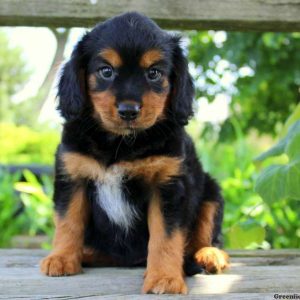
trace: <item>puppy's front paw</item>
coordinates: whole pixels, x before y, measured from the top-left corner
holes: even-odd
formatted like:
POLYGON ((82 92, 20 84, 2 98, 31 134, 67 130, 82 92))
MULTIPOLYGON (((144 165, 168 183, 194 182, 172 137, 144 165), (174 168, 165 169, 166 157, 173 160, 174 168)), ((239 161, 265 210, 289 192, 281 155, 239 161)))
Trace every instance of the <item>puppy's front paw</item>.
POLYGON ((208 273, 219 273, 229 266, 229 257, 227 253, 226 252, 215 247, 204 247, 195 253, 194 257, 197 263, 205 268, 208 273))
POLYGON ((143 293, 165 294, 187 294, 187 287, 184 280, 182 276, 175 277, 171 275, 170 276, 164 275, 163 276, 158 274, 147 274, 144 283, 142 290, 143 293))
POLYGON ((77 274, 82 272, 81 264, 78 258, 76 258, 73 256, 67 256, 54 254, 50 254, 50 255, 42 260, 40 264, 40 268, 42 273, 49 276, 64 276, 77 274))

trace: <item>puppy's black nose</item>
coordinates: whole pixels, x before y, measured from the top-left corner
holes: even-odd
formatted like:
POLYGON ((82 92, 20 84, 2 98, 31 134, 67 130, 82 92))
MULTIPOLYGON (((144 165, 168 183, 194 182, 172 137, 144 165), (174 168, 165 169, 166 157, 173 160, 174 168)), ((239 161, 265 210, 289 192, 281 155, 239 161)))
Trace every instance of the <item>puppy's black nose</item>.
POLYGON ((125 120, 126 121, 131 121, 137 118, 138 115, 140 111, 140 105, 136 103, 120 103, 118 106, 118 113, 121 119, 125 120))

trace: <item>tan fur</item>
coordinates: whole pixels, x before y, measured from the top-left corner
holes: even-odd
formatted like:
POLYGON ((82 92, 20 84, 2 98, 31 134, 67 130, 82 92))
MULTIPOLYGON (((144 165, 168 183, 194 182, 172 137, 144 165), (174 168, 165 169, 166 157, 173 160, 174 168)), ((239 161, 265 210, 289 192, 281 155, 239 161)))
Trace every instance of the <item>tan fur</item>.
POLYGON ((190 253, 194 253, 199 249, 203 247, 206 247, 211 246, 212 241, 212 237, 214 226, 214 218, 216 214, 216 212, 218 208, 218 203, 214 202, 207 202, 209 201, 205 202, 201 205, 199 214, 198 218, 198 222, 196 228, 194 232, 191 240, 188 246, 188 250, 186 250, 190 253))
MULTIPOLYGON (((152 184, 164 183, 170 180, 174 176, 178 176, 181 171, 181 164, 182 160, 176 157, 158 156, 152 156, 147 158, 130 161, 125 161, 115 164, 115 166, 121 166, 125 171, 125 173, 131 177, 143 177, 143 179, 152 184)), ((94 159, 78 153, 72 152, 67 152, 62 155, 62 159, 64 163, 65 171, 74 179, 87 178, 98 181, 102 181, 105 174, 106 168, 94 159)))
POLYGON ((165 89, 168 89, 169 87, 169 82, 167 78, 168 77, 163 77, 162 87, 165 89))
POLYGON ((214 202, 208 202, 208 201, 201 204, 197 227, 193 233, 191 238, 187 247, 187 253, 193 255, 197 263, 205 267, 206 271, 210 273, 219 273, 229 265, 229 257, 226 252, 217 248, 212 247, 212 239, 214 227, 214 220, 218 207, 218 203, 214 202))
MULTIPOLYGON (((164 118, 165 107, 167 101, 168 89, 167 87, 165 92, 158 94, 151 91, 146 93, 142 98, 142 107, 140 111, 139 116, 134 120, 130 122, 130 128, 128 127, 128 123, 124 121, 119 117, 116 105, 116 101, 115 97, 112 93, 108 91, 100 92, 94 92, 90 90, 90 96, 96 113, 100 118, 104 126, 107 130, 119 135, 132 133, 132 129, 137 129, 139 130, 148 128, 154 125, 156 121, 164 118)), ((91 79, 91 85, 90 89, 92 89, 93 79, 91 79)))
MULTIPOLYGON (((90 91, 90 95, 93 106, 97 117, 99 117, 105 129, 119 135, 126 133, 126 125, 121 119, 118 114, 115 96, 109 91, 98 92, 94 92, 90 91)), ((129 134, 129 129, 127 129, 127 130, 129 134)))
POLYGON ((215 247, 204 247, 199 250, 195 253, 194 257, 197 263, 205 267, 206 271, 209 273, 219 273, 229 266, 229 258, 228 254, 224 251, 215 247))
POLYGON ((103 50, 99 53, 99 54, 102 58, 106 60, 110 65, 116 68, 122 66, 123 63, 121 58, 118 52, 115 50, 111 48, 107 48, 103 50))
POLYGON ((161 51, 157 49, 151 49, 143 54, 140 60, 140 66, 144 68, 148 68, 154 64, 155 63, 159 61, 163 58, 163 55, 161 51))
POLYGON ((158 294, 167 293, 180 293, 187 294, 187 288, 183 276, 183 260, 185 241, 185 235, 180 229, 175 229, 170 236, 167 235, 163 218, 161 211, 159 198, 156 194, 150 203, 148 214, 148 224, 150 237, 148 247, 147 270, 146 270, 143 288, 143 293, 148 293, 150 292, 158 294))
POLYGON ((95 180, 100 181, 102 180, 104 175, 105 169, 101 164, 94 159, 90 157, 78 153, 72 152, 67 152, 62 155, 62 159, 64 163, 65 170, 69 176, 73 179, 87 178, 95 180))
MULTIPOLYGON (((146 93, 142 96, 143 106, 140 115, 138 119, 139 127, 142 128, 148 128, 154 125, 157 120, 160 120, 164 118, 165 109, 167 100, 168 96, 167 98, 168 93, 164 92, 160 94, 151 91, 146 93)), ((164 130, 163 127, 162 130, 164 130)))
POLYGON ((96 88, 97 84, 97 80, 95 75, 93 74, 89 76, 88 81, 88 85, 90 89, 90 90, 94 90, 96 88))
POLYGON ((97 267, 107 267, 118 266, 117 262, 114 260, 109 256, 99 252, 92 248, 85 247, 83 250, 83 253, 82 262, 90 266, 97 267))
POLYGON ((76 274, 81 272, 81 265, 85 225, 88 215, 88 203, 84 195, 84 191, 80 187, 74 194, 65 215, 63 216, 56 215, 55 220, 56 230, 53 244, 54 248, 50 255, 41 261, 40 268, 41 266, 41 272, 50 276, 59 276, 76 274))
POLYGON ((124 167, 129 176, 136 177, 143 177, 143 179, 149 182, 154 184, 159 183, 164 183, 170 180, 174 176, 178 176, 181 171, 181 164, 182 160, 176 157, 158 156, 153 156, 143 159, 135 160, 131 162, 122 162, 118 165, 124 167))

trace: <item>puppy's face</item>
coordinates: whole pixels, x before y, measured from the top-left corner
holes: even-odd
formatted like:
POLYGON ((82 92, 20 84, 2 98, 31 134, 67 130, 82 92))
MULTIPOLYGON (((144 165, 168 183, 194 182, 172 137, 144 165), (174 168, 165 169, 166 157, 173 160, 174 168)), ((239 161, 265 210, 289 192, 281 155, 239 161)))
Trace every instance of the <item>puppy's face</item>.
POLYGON ((65 65, 59 85, 59 109, 67 121, 79 118, 86 107, 92 108, 92 116, 97 119, 103 128, 115 134, 123 135, 144 130, 152 126, 157 122, 161 120, 173 118, 177 124, 186 124, 188 118, 192 112, 193 85, 188 72, 187 63, 179 46, 179 39, 161 30, 156 24, 146 17, 136 13, 128 13, 109 20, 97 26, 90 32, 85 35, 75 48, 69 62, 65 65))
POLYGON ((104 128, 116 134, 129 134, 134 130, 139 131, 150 127, 158 120, 165 118, 165 113, 170 85, 169 80, 170 62, 164 54, 164 51, 158 47, 140 47, 137 44, 129 45, 125 43, 117 47, 112 46, 108 47, 104 45, 97 53, 89 63, 88 85, 90 98, 93 106, 95 115, 102 123, 104 128))

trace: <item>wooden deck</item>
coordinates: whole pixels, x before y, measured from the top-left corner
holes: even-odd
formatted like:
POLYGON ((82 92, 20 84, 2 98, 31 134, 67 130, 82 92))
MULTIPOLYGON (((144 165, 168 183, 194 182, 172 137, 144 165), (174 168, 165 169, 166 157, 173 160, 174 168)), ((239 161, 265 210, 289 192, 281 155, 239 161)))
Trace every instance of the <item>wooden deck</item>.
MULTIPOLYGON (((133 269, 119 268, 93 268, 85 269, 83 274, 69 277, 51 278, 40 274, 38 265, 39 261, 47 253, 42 250, 11 250, 0 250, 0 299, 104 299, 171 299, 182 298, 182 296, 169 296, 141 295, 140 290, 142 283, 142 275, 144 270, 140 268, 133 269)), ((231 269, 221 275, 198 275, 187 279, 190 295, 183 297, 189 299, 275 299, 273 294, 296 294, 300 295, 300 250, 280 250, 262 251, 231 251, 231 269)))

